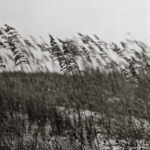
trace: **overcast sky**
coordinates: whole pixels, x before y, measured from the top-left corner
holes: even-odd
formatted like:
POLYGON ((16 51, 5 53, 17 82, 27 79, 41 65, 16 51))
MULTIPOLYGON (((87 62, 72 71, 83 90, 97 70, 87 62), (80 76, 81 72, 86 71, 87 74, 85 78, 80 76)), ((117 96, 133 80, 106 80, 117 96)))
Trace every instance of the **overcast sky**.
POLYGON ((0 0, 0 23, 5 23, 9 24, 14 27, 20 32, 25 35, 30 34, 47 36, 47 33, 50 33, 56 36, 60 36, 62 37, 67 36, 75 32, 80 32, 84 33, 89 34, 95 33, 101 36, 104 40, 113 41, 120 40, 126 37, 127 33, 132 33, 133 36, 141 39, 145 39, 150 42, 150 0, 0 0))

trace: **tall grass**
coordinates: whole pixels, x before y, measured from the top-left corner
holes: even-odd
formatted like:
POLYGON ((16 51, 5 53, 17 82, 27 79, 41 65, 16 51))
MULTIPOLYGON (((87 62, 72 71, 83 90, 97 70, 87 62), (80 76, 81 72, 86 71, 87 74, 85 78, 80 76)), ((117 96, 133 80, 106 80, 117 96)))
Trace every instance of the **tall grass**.
MULTIPOLYGON (((61 47, 52 35, 50 35, 50 44, 47 49, 50 54, 58 63, 63 74, 53 73, 48 72, 46 73, 39 72, 39 73, 11 72, 2 72, 0 75, 0 132, 0 148, 5 150, 20 150, 24 149, 33 150, 87 150, 102 150, 107 148, 111 150, 114 148, 119 147, 118 149, 128 149, 135 146, 137 148, 145 146, 149 146, 150 138, 149 133, 150 129, 149 94, 149 70, 148 59, 144 53, 140 54, 144 61, 145 62, 136 62, 133 58, 129 60, 126 57, 127 64, 121 73, 118 68, 113 67, 115 63, 110 62, 105 50, 103 49, 109 45, 103 44, 95 34, 96 42, 88 36, 78 33, 85 45, 85 47, 76 47, 74 43, 61 41, 60 38, 61 47), (96 45, 106 61, 106 68, 108 67, 109 71, 104 70, 97 68, 97 69, 86 67, 81 71, 76 58, 81 55, 78 50, 82 49, 83 54, 81 58, 86 57, 87 61, 92 64, 86 49, 92 46, 88 43, 93 43, 92 51, 96 45), (142 67, 137 69, 137 64, 142 64, 142 67)), ((15 45, 16 40, 8 39, 13 46, 13 52, 17 52, 15 60, 21 63, 20 58, 24 57, 24 60, 27 65, 30 65, 27 59, 18 51, 22 50, 20 43, 15 45)), ((121 51, 117 45, 112 44, 114 49, 118 54, 121 51)), ((139 43, 144 52, 143 44, 139 43)), ((14 29, 9 29, 4 32, 9 32, 14 29)), ((125 42, 121 44, 126 48, 125 42)), ((11 34, 10 38, 15 38, 11 34)), ((1 58, 0 62, 3 63, 1 58)))

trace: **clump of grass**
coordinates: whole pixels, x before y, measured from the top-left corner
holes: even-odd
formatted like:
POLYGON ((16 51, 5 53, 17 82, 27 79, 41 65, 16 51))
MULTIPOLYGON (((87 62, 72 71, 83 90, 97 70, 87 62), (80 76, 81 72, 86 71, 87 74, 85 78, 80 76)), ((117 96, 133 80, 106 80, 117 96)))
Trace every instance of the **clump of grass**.
POLYGON ((3 36, 4 42, 6 45, 7 49, 10 49, 12 52, 14 56, 15 65, 17 66, 21 66, 21 70, 24 71, 25 71, 24 66, 24 64, 29 65, 30 69, 32 69, 28 60, 24 55, 22 51, 24 50, 22 49, 26 49, 24 42, 24 41, 16 30, 16 29, 6 24, 3 29, 2 26, 0 30, 0 31, 3 36))

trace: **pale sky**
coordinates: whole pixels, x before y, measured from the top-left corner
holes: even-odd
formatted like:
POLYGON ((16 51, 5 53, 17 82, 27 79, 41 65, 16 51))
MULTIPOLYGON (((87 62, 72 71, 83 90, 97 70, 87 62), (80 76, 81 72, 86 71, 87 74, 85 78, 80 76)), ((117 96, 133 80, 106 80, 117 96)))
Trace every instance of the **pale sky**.
POLYGON ((150 0, 0 0, 0 23, 5 23, 10 25, 14 27, 21 33, 25 35, 30 34, 47 36, 48 32, 56 36, 65 37, 72 34, 76 32, 82 32, 80 33, 90 34, 94 33, 99 35, 102 39, 110 41, 119 41, 126 37, 128 32, 138 39, 145 39, 150 42, 150 0))

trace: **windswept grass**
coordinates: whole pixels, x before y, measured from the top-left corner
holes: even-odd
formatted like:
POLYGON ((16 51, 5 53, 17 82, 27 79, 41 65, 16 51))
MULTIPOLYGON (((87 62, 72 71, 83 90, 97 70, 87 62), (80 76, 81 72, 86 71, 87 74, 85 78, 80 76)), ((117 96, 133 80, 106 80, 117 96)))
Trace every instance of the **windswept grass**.
POLYGON ((95 40, 87 35, 78 34, 80 42, 79 46, 74 40, 66 40, 56 39, 50 34, 50 44, 44 43, 40 44, 32 37, 33 42, 28 41, 21 38, 15 29, 5 24, 5 27, 0 29, 1 41, 0 45, 2 49, 10 49, 14 57, 12 60, 15 62, 15 68, 19 66, 22 72, 5 72, 5 64, 0 56, 0 69, 4 69, 0 75, 0 149, 5 150, 99 150, 110 149, 127 150, 131 148, 136 147, 135 149, 146 148, 150 148, 150 95, 150 91, 149 82, 150 84, 149 71, 150 67, 147 55, 149 47, 142 42, 134 41, 121 42, 122 49, 114 43, 108 44, 102 41, 94 34, 95 40), (50 73, 48 68, 43 72, 33 73, 34 65, 28 59, 32 54, 32 59, 36 62, 38 67, 45 67, 40 65, 40 60, 35 58, 31 51, 26 48, 37 49, 40 47, 44 61, 49 61, 48 57, 58 64, 63 74, 54 73, 50 73), (128 44, 137 46, 140 50, 140 52, 133 50, 129 59, 126 55, 129 51, 128 44), (109 51, 114 56, 121 60, 119 64, 110 56, 109 51), (45 51, 50 55, 43 55, 45 51), (29 57, 24 57, 25 53, 29 57), (81 64, 84 66, 81 70, 81 64), (123 62, 123 66, 119 65, 123 62), (97 67, 94 66, 96 63, 97 67))

